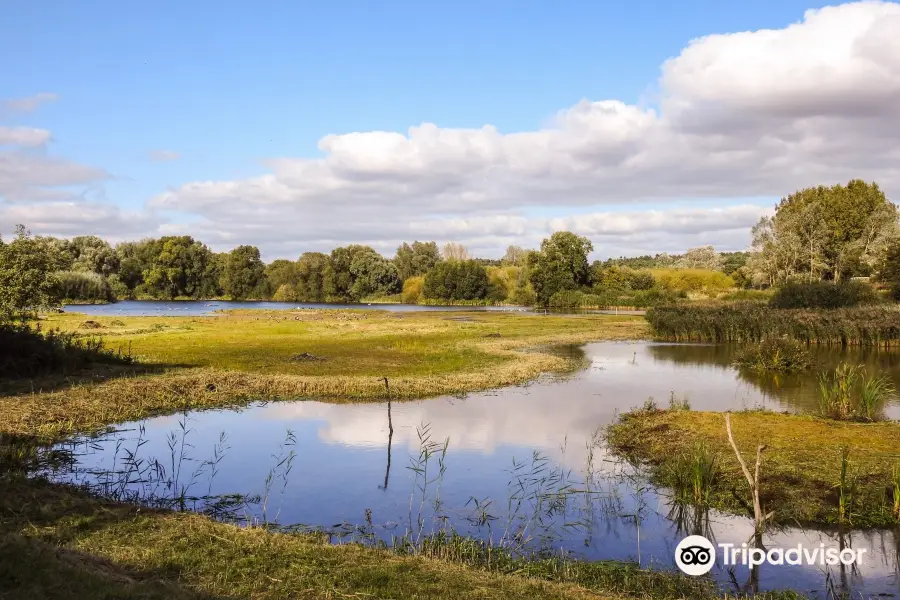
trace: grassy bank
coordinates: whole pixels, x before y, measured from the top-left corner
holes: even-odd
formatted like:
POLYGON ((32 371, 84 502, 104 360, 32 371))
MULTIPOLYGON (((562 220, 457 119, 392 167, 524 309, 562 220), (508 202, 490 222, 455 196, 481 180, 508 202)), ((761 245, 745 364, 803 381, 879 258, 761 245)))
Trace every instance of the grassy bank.
POLYGON ((645 315, 656 338, 672 341, 721 343, 726 342, 759 342, 767 338, 786 337, 800 342, 836 345, 894 346, 900 344, 900 305, 886 305, 827 310, 796 309, 792 310, 776 310, 760 303, 745 302, 729 304, 669 306, 652 308, 645 315))
POLYGON ((223 406, 255 399, 290 399, 313 398, 341 401, 382 400, 385 396, 383 377, 390 377, 393 399, 409 399, 487 389, 526 382, 545 372, 561 372, 581 366, 579 360, 553 351, 557 344, 579 344, 594 340, 631 339, 646 335, 646 326, 639 317, 598 315, 590 316, 547 316, 479 313, 391 313, 379 311, 303 310, 299 311, 244 311, 224 313, 217 317, 90 317, 74 314, 53 315, 42 325, 102 338, 110 349, 125 348, 141 363, 141 368, 106 366, 61 376, 5 382, 0 400, 0 432, 37 435, 48 439, 109 424, 189 408, 223 406))
MULTIPOLYGON (((774 521, 786 524, 846 524, 858 527, 897 525, 898 521, 897 471, 900 467, 900 425, 891 422, 871 423, 850 423, 811 417, 755 411, 734 413, 731 418, 734 438, 746 461, 752 465, 758 444, 768 446, 762 456, 760 493, 765 512, 775 511, 774 521), (849 449, 846 476, 842 477, 842 451, 849 449), (841 518, 842 498, 845 511, 841 518)), ((666 487, 677 486, 680 466, 697 454, 698 443, 716 456, 719 472, 713 483, 710 498, 711 507, 740 514, 750 514, 748 485, 728 441, 722 413, 671 410, 640 410, 621 416, 620 423, 609 428, 609 442, 615 451, 648 462, 656 483, 666 487)))
MULTIPOLYGON (((190 513, 156 511, 103 501, 65 486, 0 479, 0 598, 87 598, 200 599, 227 598, 283 599, 294 598, 357 598, 608 599, 705 599, 719 597, 707 580, 639 569, 632 565, 612 562, 598 563, 552 560, 493 559, 468 544, 435 545, 433 550, 412 556, 353 544, 331 545, 317 535, 277 533, 260 528, 242 528, 190 513)), ((756 596, 770 600, 800 597, 792 593, 756 596)))

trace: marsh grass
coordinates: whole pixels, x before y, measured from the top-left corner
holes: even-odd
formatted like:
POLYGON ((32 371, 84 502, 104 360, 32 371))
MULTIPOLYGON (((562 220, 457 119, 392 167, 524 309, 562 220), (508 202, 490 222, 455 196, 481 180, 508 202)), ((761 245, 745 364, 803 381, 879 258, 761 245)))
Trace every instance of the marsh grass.
POLYGON ((838 420, 859 420, 872 421, 880 419, 882 408, 895 391, 892 382, 886 374, 867 375, 864 365, 854 365, 847 363, 840 363, 834 370, 822 373, 819 377, 819 412, 822 416, 838 420))
POLYGON ((785 373, 802 371, 810 369, 814 364, 810 351, 805 345, 787 338, 767 338, 757 344, 747 344, 740 347, 736 353, 734 363, 736 367, 761 372, 785 373))
POLYGON ((714 451, 703 441, 699 441, 692 448, 680 452, 670 461, 666 463, 664 479, 666 486, 672 489, 675 502, 702 507, 709 506, 713 488, 720 473, 720 458, 718 453, 714 451))
MULTIPOLYGON (((776 524, 836 525, 851 518, 854 527, 893 527, 899 522, 891 490, 896 482, 892 468, 900 459, 897 443, 900 432, 896 423, 839 421, 803 415, 778 414, 762 411, 746 411, 731 414, 737 446, 746 451, 763 442, 767 447, 761 472, 760 493, 762 505, 775 512, 773 519, 776 524), (851 449, 847 455, 843 454, 844 447, 851 449)), ((672 470, 680 474, 681 487, 692 500, 691 458, 695 455, 694 446, 700 441, 720 456, 718 477, 713 478, 708 503, 713 508, 741 515, 752 515, 752 507, 733 491, 746 489, 746 481, 730 447, 720 413, 655 410, 626 413, 608 430, 607 438, 614 453, 647 464, 651 480, 662 487, 669 487, 672 470)))
POLYGON ((757 343, 769 338, 788 338, 804 344, 877 346, 888 347, 900 344, 900 305, 880 305, 828 310, 806 309, 773 310, 758 302, 735 302, 653 307, 645 315, 655 337, 663 340, 723 343, 757 343))

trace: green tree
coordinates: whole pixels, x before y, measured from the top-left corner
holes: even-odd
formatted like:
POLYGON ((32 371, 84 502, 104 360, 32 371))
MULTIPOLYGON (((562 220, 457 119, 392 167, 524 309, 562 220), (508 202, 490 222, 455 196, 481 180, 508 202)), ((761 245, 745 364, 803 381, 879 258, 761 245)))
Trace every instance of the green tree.
POLYGON ((330 262, 329 256, 319 252, 308 252, 301 255, 297 262, 297 282, 296 287, 299 300, 305 302, 322 302, 326 300, 325 281, 326 275, 330 262))
POLYGON ((892 244, 885 249, 880 258, 877 268, 877 278, 879 282, 888 286, 894 299, 900 301, 900 240, 895 239, 892 244))
POLYGON ((242 245, 235 248, 225 256, 220 282, 224 293, 236 301, 260 295, 265 279, 265 266, 260 257, 260 252, 256 246, 242 245))
POLYGON ((528 252, 521 247, 516 245, 509 245, 507 248, 505 253, 501 260, 501 264, 505 266, 523 266, 528 252))
POLYGON ((396 266, 373 249, 364 247, 366 249, 355 252, 350 264, 351 277, 353 282, 350 289, 350 298, 356 302, 367 296, 378 296, 395 294, 400 292, 402 288, 402 283, 396 266))
POLYGON ((426 274, 423 286, 422 293, 425 298, 455 301, 484 299, 490 291, 490 283, 486 268, 475 260, 450 260, 437 263, 433 269, 426 274))
POLYGON ((587 257, 594 247, 588 239, 569 232, 555 232, 550 238, 543 240, 540 251, 532 256, 529 266, 530 272, 529 277, 539 304, 545 307, 554 294, 561 291, 578 289, 591 284, 591 271, 587 257))
POLYGON ((852 180, 846 185, 822 186, 800 190, 781 200, 773 217, 762 219, 753 230, 753 255, 749 263, 755 279, 771 284, 797 277, 812 281, 823 279, 839 282, 851 276, 869 274, 888 233, 896 229, 898 220, 897 207, 889 201, 876 183, 867 183, 861 180, 852 180))
POLYGON ((92 272, 107 277, 118 272, 120 265, 119 257, 113 248, 104 240, 96 236, 79 236, 71 239, 68 245, 69 252, 73 258, 71 270, 75 271, 92 272))
POLYGON ((189 236, 168 236, 149 242, 149 265, 142 274, 144 291, 153 297, 162 298, 190 297, 195 298, 215 296, 218 286, 214 278, 219 274, 213 253, 206 246, 189 236))
POLYGON ((0 320, 22 319, 32 315, 39 310, 52 308, 59 305, 58 290, 52 275, 61 265, 58 255, 53 252, 48 244, 32 237, 23 225, 17 225, 14 239, 7 244, 0 237, 0 320))
MULTIPOLYGON (((285 286, 293 290, 295 294, 297 285, 299 281, 297 262, 284 259, 278 259, 265 266, 265 278, 269 289, 273 291, 281 290, 285 286)), ((288 289, 282 290, 282 296, 289 295, 288 289)))
POLYGON ((411 245, 405 242, 398 248, 394 260, 400 279, 404 281, 409 278, 426 274, 435 264, 441 260, 441 255, 436 242, 424 242, 414 241, 411 245))

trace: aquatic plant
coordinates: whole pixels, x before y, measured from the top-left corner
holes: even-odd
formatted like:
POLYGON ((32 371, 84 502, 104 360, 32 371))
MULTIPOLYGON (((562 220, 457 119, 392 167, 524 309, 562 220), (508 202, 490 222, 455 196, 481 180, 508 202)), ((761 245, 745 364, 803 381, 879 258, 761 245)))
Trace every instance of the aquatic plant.
POLYGON ((847 363, 841 363, 832 371, 819 374, 819 413, 826 417, 841 420, 857 419, 871 421, 879 419, 881 407, 894 392, 894 387, 887 375, 883 374, 867 375, 863 365, 851 365, 847 363))
POLYGON ((689 397, 686 393, 680 398, 678 398, 673 389, 670 394, 669 410, 679 411, 690 411, 691 407, 689 397))
POLYGON ((900 519, 900 463, 895 463, 892 468, 891 473, 891 481, 892 511, 895 518, 900 519))
POLYGON ((654 307, 648 310, 645 316, 656 338, 673 341, 757 343, 768 338, 788 338, 804 344, 881 346, 886 347, 900 344, 900 306, 878 305, 828 310, 800 309, 773 310, 760 303, 744 302, 727 304, 721 303, 654 307))
POLYGON ((699 506, 708 506, 713 486, 720 473, 720 462, 719 455, 703 442, 698 442, 691 448, 675 455, 672 460, 666 463, 667 472, 665 478, 666 485, 672 489, 676 502, 699 506))
POLYGON ((761 343, 743 345, 736 353, 734 363, 736 367, 762 372, 794 372, 806 370, 813 366, 813 360, 808 348, 803 344, 787 338, 766 338, 761 343))
POLYGON ((769 307, 777 309, 830 309, 854 307, 863 304, 874 304, 877 299, 874 288, 867 284, 856 281, 849 281, 839 284, 823 281, 817 282, 787 282, 778 289, 769 301, 769 307))

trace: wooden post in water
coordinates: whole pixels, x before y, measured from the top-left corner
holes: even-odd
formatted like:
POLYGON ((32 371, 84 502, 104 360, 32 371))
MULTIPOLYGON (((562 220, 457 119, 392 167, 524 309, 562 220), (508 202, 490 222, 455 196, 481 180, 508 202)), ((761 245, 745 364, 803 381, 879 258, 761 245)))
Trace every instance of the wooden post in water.
POLYGON ((387 377, 382 377, 386 387, 387 403, 387 408, 389 431, 387 454, 387 461, 384 482, 382 489, 386 490, 388 486, 391 461, 391 450, 393 431, 391 411, 391 401, 389 385, 389 381, 387 377))
POLYGON ((761 536, 765 523, 774 513, 774 511, 766 515, 763 514, 759 496, 759 474, 762 452, 766 449, 766 445, 758 445, 756 455, 755 474, 751 474, 734 440, 731 427, 730 417, 730 413, 726 412, 724 416, 727 434, 730 443, 735 453, 744 475, 750 487, 753 504, 755 527, 755 534, 758 543, 761 543, 761 536))

